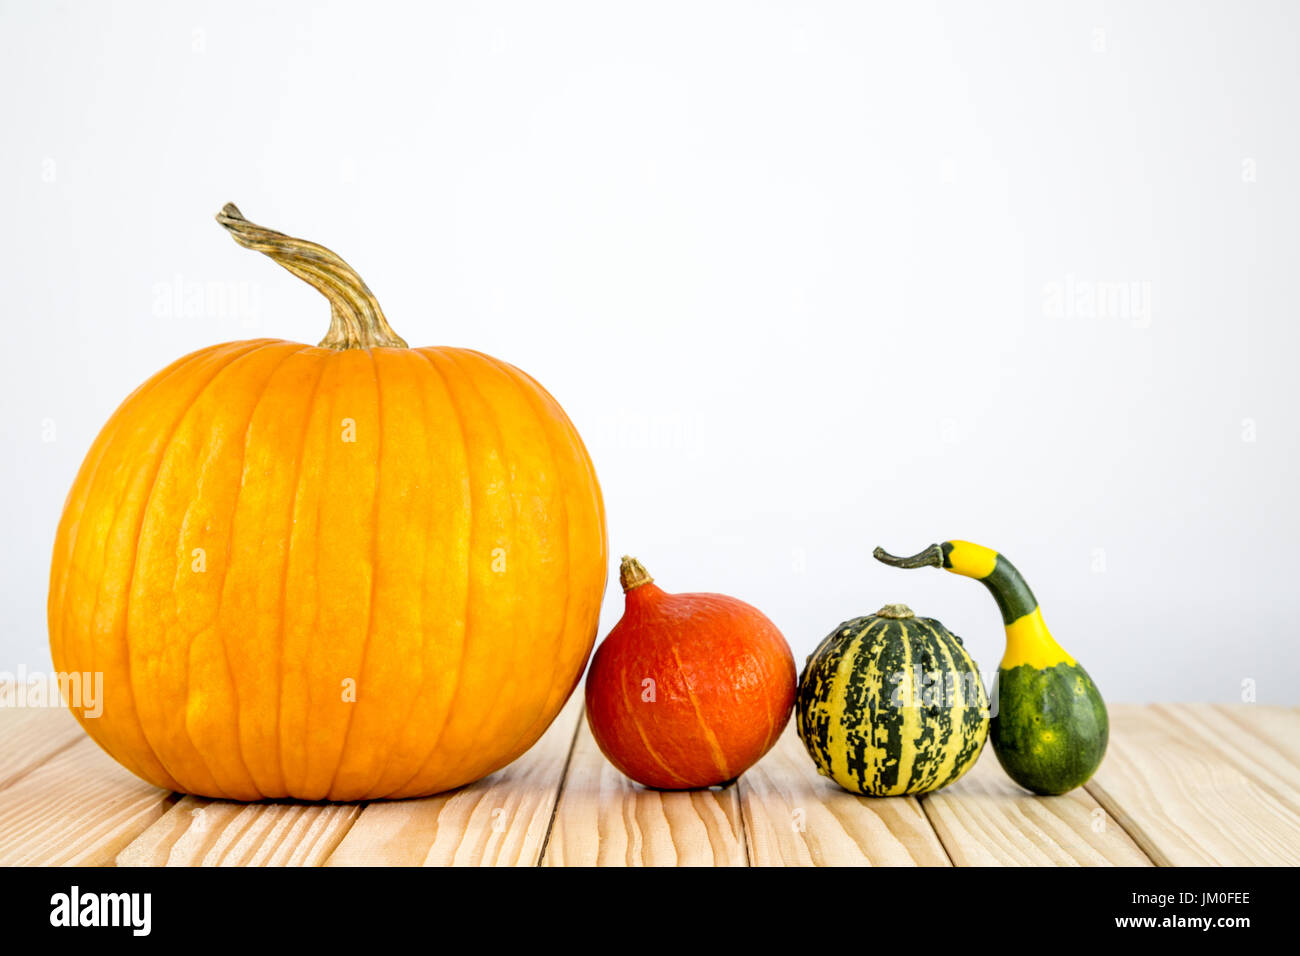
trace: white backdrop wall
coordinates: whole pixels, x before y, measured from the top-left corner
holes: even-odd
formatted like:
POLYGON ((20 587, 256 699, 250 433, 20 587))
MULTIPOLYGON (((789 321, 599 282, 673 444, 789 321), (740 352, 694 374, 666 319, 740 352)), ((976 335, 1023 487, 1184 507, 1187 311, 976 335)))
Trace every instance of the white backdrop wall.
MULTIPOLYGON (((230 199, 253 220, 332 246, 361 271, 408 342, 474 346, 529 370, 559 399, 587 440, 606 494, 612 554, 636 553, 667 589, 727 591, 761 606, 786 633, 800 661, 837 622, 899 599, 961 633, 985 670, 1001 656, 995 605, 977 584, 930 571, 898 572, 870 561, 876 543, 902 553, 954 536, 999 547, 1028 574, 1053 629, 1113 700, 1237 700, 1250 680, 1260 702, 1300 704, 1294 549, 1300 536, 1296 265, 1300 260, 1300 8, 1287 3, 941 4, 724 2, 332 4, 9 2, 0 3, 0 264, 4 469, 0 497, 0 670, 49 668, 44 619, 50 545, 65 493, 96 431, 131 388, 181 354, 218 341, 268 335, 315 343, 329 315, 317 293, 228 238, 211 218, 230 199)), ((612 578, 601 633, 618 618, 623 602, 612 578)))

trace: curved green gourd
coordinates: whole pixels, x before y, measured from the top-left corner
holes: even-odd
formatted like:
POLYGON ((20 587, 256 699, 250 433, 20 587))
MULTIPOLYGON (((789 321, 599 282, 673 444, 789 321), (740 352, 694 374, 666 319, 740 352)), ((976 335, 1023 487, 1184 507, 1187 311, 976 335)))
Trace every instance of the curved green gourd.
POLYGON ((938 567, 981 581, 990 590, 1001 611, 1007 637, 1006 651, 1000 665, 989 734, 1000 764, 1017 783, 1038 794, 1062 794, 1083 784, 1093 775, 1103 759, 1108 740, 1108 717, 1103 698, 1084 668, 1057 643, 1045 625, 1036 598, 1016 568, 998 552, 966 541, 948 541, 906 558, 895 557, 877 547, 874 557, 889 565, 903 568, 938 567))

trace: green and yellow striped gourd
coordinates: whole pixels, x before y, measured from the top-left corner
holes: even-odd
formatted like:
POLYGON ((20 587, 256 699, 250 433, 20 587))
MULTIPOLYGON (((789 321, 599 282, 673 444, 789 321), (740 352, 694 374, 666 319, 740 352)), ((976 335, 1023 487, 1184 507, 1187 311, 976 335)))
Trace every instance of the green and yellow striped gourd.
POLYGON ((796 703, 796 725, 801 740, 821 773, 851 792, 878 797, 929 792, 954 782, 976 762, 987 735, 988 701, 978 670, 959 639, 936 620, 917 617, 905 605, 893 604, 873 614, 847 621, 826 637, 808 659, 800 680, 796 703))

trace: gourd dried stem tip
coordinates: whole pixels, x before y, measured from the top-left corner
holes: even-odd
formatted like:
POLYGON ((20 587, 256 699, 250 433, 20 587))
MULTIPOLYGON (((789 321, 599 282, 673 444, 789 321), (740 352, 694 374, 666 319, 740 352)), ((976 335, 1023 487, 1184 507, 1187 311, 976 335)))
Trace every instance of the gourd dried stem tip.
POLYGON ((879 617, 898 620, 909 619, 914 617, 914 613, 906 604, 888 604, 880 609, 875 616, 879 617))
POLYGON ((892 555, 880 547, 875 548, 873 555, 876 559, 887 565, 898 568, 909 569, 923 567, 934 567, 938 568, 943 566, 943 553, 939 544, 933 544, 921 552, 907 557, 900 557, 892 555))
POLYGON ((233 203, 227 203, 215 217, 240 246, 263 253, 296 276, 316 288, 331 303, 331 322, 329 331, 319 346, 336 350, 382 347, 406 348, 407 344, 389 325, 376 299, 357 272, 332 251, 318 244, 295 238, 248 221, 233 203))
POLYGON ((652 583, 653 579, 642 564, 635 557, 623 556, 620 563, 620 583, 625 593, 630 591, 642 585, 652 583))

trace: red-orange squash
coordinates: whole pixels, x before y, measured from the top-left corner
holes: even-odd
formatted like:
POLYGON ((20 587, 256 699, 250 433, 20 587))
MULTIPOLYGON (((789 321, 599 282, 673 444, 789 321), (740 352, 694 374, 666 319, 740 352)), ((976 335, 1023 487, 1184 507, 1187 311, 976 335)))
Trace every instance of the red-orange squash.
POLYGON ((597 648, 585 685, 588 724, 600 749, 619 771, 648 787, 685 790, 733 781, 771 749, 790 718, 796 687, 795 665, 788 645, 776 626, 752 605, 721 594, 701 593, 670 594, 659 588, 638 561, 624 557, 619 574, 625 594, 625 614, 597 648))
POLYGON ((103 672, 103 716, 74 712, 92 738, 127 768, 160 787, 214 797, 356 800, 431 794, 476 780, 518 757, 544 732, 578 682, 593 644, 606 576, 606 533, 600 489, 583 442, 556 401, 526 373, 487 355, 458 348, 410 348, 393 333, 362 279, 331 251, 251 224, 228 205, 217 218, 241 245, 261 251, 326 295, 332 306, 331 332, 318 347, 268 338, 217 345, 181 358, 129 395, 95 440, 68 496, 54 547, 48 605, 51 650, 58 672, 103 672))

